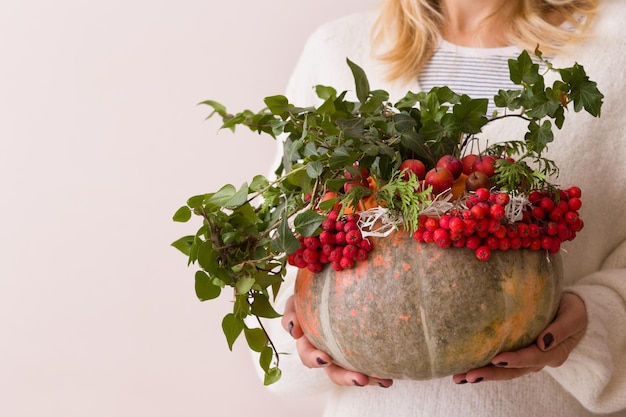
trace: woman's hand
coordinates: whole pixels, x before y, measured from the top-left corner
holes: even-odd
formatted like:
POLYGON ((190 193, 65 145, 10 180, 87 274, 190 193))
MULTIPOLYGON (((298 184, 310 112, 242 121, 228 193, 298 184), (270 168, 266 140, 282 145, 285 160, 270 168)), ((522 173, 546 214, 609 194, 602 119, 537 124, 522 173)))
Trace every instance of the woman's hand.
POLYGON ((483 381, 494 381, 509 380, 533 372, 538 372, 546 366, 557 367, 565 362, 574 348, 582 338, 587 328, 587 316, 584 302, 577 295, 570 293, 563 293, 555 320, 540 334, 535 343, 525 348, 512 352, 507 352, 499 354, 494 358, 491 365, 472 370, 466 373, 454 375, 453 380, 456 384, 475 383, 483 381))
POLYGON ((338 385, 345 386, 354 386, 377 385, 384 388, 388 388, 392 385, 393 381, 389 379, 381 379, 367 376, 361 373, 347 370, 333 363, 332 359, 329 355, 313 346, 305 336, 297 321, 294 306, 293 297, 290 297, 287 301, 282 319, 282 325, 296 340, 296 345, 300 358, 304 365, 310 368, 324 368, 331 381, 338 385))

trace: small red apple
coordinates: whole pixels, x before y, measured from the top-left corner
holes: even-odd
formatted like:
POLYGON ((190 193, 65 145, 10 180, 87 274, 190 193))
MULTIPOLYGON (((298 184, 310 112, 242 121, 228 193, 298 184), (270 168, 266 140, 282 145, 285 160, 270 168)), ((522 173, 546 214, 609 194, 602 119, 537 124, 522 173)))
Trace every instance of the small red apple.
POLYGON ((435 195, 443 192, 449 189, 453 186, 454 182, 454 178, 452 174, 449 169, 445 168, 441 168, 435 167, 426 173, 424 182, 425 186, 432 186, 433 192, 435 195))
POLYGON ((417 159, 407 159, 403 160, 399 167, 400 171, 404 171, 404 179, 408 180, 409 176, 408 170, 412 172, 416 175, 419 180, 424 180, 426 173, 426 168, 423 162, 417 159))
POLYGON ((488 155, 479 155, 475 160, 472 166, 473 170, 476 171, 482 172, 490 178, 495 174, 495 164, 496 158, 492 156, 488 155))
POLYGON ((474 162, 478 156, 479 155, 473 154, 470 154, 466 155, 461 159, 463 167, 463 172, 465 175, 469 175, 473 172, 473 168, 472 167, 474 162))
POLYGON ((463 164, 460 159, 453 155, 444 155, 437 162, 436 166, 442 168, 447 168, 452 174, 455 180, 463 173, 463 164))

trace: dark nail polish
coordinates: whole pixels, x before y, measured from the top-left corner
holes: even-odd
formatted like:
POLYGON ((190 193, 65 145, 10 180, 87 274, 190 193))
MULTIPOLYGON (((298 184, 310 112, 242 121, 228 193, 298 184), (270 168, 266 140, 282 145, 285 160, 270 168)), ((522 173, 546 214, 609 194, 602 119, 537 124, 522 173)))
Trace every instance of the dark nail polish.
POLYGON ((547 349, 551 346, 554 341, 554 337, 551 333, 547 333, 543 338, 544 348, 547 349))
POLYGON ((294 326, 294 322, 292 321, 291 320, 288 324, 288 330, 289 334, 293 336, 292 331, 294 326))
POLYGON ((329 363, 327 362, 322 359, 318 357, 317 359, 316 357, 316 361, 318 365, 323 366, 327 365, 329 363))
POLYGON ((360 387, 362 387, 365 386, 359 383, 358 382, 357 380, 353 379, 352 381, 354 385, 360 387))
POLYGON ((464 379, 460 381, 456 384, 460 384, 459 385, 468 383, 468 381, 464 379))
POLYGON ((504 367, 508 366, 508 362, 499 362, 494 365, 497 367, 504 367))
POLYGON ((475 380, 471 382, 473 383, 478 383, 482 381, 483 381, 484 378, 482 377, 480 377, 475 380))

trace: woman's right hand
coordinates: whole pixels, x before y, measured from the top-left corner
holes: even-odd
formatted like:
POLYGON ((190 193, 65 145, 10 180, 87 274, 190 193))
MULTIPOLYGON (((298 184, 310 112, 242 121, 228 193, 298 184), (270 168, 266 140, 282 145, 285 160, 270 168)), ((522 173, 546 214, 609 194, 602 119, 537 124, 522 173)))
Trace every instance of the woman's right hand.
POLYGON ((310 368, 324 368, 331 381, 338 385, 345 386, 354 386, 377 385, 384 388, 392 386, 393 380, 370 377, 358 372, 350 371, 335 364, 329 355, 313 346, 304 334, 297 320, 292 296, 287 301, 282 319, 282 325, 296 341, 296 346, 301 360, 304 365, 310 368))

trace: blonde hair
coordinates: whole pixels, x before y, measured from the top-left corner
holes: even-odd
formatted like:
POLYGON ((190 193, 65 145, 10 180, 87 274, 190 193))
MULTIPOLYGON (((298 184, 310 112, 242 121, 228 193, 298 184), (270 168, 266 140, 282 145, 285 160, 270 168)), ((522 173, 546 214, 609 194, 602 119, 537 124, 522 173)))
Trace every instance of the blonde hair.
MULTIPOLYGON (((382 6, 382 10, 374 28, 373 39, 376 50, 383 50, 376 55, 389 66, 388 77, 393 80, 398 79, 408 79, 416 76, 435 51, 444 23, 444 19, 439 0, 385 0, 382 6)), ((511 8, 507 19, 510 23, 505 35, 509 43, 531 51, 538 45, 543 53, 552 54, 562 51, 566 46, 580 41, 586 37, 589 31, 587 30, 597 13, 598 0, 516 0, 516 4, 511 8), (548 19, 555 14, 566 21, 574 30, 552 24, 548 19)), ((502 21, 502 16, 496 16, 502 21)))

